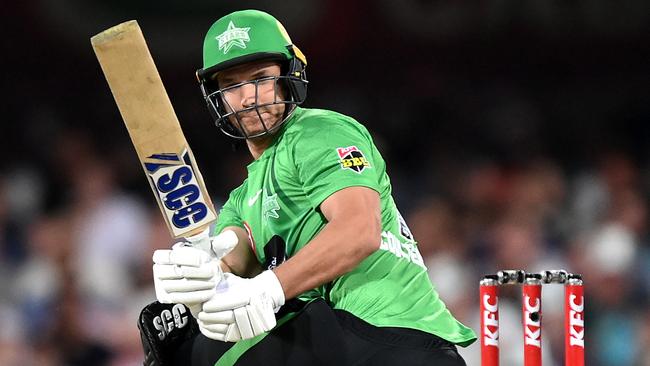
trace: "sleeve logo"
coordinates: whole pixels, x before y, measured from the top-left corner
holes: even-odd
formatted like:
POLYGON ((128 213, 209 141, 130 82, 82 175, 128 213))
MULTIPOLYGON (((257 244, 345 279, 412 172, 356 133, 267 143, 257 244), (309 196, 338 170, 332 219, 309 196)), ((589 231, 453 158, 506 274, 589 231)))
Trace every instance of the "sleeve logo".
POLYGON ((355 146, 350 146, 348 147, 340 147, 336 149, 340 160, 340 164, 342 169, 349 169, 357 173, 361 173, 365 168, 371 168, 370 162, 366 159, 361 151, 355 146))

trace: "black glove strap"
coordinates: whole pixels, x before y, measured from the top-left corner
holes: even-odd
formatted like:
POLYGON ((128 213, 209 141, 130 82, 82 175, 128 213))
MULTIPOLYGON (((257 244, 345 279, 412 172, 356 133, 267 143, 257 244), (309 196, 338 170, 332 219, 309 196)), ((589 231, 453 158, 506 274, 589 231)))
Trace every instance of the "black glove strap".
POLYGON ((174 353, 185 341, 190 339, 199 333, 198 325, 187 307, 181 304, 162 304, 156 301, 146 306, 142 311, 138 319, 138 328, 140 331, 144 354, 144 366, 168 366, 172 364, 172 357, 174 353))

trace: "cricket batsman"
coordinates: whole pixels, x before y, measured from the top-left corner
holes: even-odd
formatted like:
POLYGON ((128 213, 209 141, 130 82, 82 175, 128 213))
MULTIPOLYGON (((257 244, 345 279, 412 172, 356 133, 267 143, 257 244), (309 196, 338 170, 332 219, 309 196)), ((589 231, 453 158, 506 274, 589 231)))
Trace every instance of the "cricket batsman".
POLYGON ((155 251, 153 267, 158 300, 144 309, 139 320, 148 365, 432 365, 445 366, 466 365, 455 347, 470 345, 476 338, 474 332, 455 319, 433 288, 415 240, 391 196, 391 185, 384 161, 366 128, 350 117, 332 111, 299 107, 307 97, 306 58, 291 40, 283 25, 270 14, 255 10, 234 11, 213 23, 204 40, 203 67, 197 72, 200 88, 217 127, 229 137, 244 140, 254 160, 247 166, 248 176, 229 196, 214 227, 167 250, 155 251))

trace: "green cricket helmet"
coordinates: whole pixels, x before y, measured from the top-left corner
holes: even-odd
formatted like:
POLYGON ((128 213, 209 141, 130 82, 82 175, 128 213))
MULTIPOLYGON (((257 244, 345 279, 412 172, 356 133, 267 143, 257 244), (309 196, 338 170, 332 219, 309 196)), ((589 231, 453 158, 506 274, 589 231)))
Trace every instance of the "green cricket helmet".
POLYGON ((299 104, 304 102, 307 90, 306 67, 307 62, 303 53, 294 45, 282 24, 270 14, 256 10, 243 10, 226 15, 215 22, 208 31, 204 40, 203 57, 203 68, 196 73, 202 93, 215 123, 226 135, 236 138, 254 138, 271 133, 284 123, 299 104), (267 60, 280 62, 282 72, 280 76, 266 77, 221 88, 216 81, 217 73, 228 68, 251 62, 267 60), (275 95, 272 103, 260 104, 256 102, 251 106, 234 112, 223 96, 226 91, 248 84, 254 84, 256 92, 260 82, 274 82, 275 95), (272 104, 285 104, 284 115, 280 121, 268 129, 262 118, 259 108, 272 104), (264 131, 250 136, 243 127, 238 114, 253 110, 257 113, 264 131), (282 90, 284 95, 280 97, 277 90, 282 90))

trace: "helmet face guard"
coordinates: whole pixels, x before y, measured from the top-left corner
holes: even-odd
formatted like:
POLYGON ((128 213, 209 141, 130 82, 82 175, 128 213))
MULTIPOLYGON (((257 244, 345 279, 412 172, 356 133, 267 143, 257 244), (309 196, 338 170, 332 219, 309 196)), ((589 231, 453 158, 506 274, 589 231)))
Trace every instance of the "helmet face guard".
POLYGON ((245 10, 232 13, 223 17, 213 24, 206 36, 204 43, 204 67, 197 71, 197 78, 209 111, 221 131, 230 137, 244 139, 254 138, 270 134, 281 126, 293 112, 296 106, 305 102, 308 82, 305 71, 307 62, 305 56, 291 41, 282 24, 269 14, 255 10, 245 10), (216 73, 238 65, 262 60, 277 61, 281 66, 281 75, 253 80, 222 88, 216 82, 216 73), (255 100, 252 105, 236 111, 227 102, 226 94, 246 85, 255 85, 255 100), (247 131, 241 118, 244 114, 248 116, 256 114, 261 124, 261 131, 247 131), (278 104, 284 104, 284 112, 282 116, 274 116, 278 121, 264 121, 262 114, 278 104), (261 86, 268 91, 269 83, 273 83, 274 100, 260 103, 259 92, 261 86))
POLYGON ((296 71, 291 70, 284 75, 265 77, 240 83, 220 89, 215 80, 199 78, 200 88, 210 113, 214 120, 217 127, 227 136, 239 139, 250 139, 263 136, 271 133, 278 129, 290 116, 294 110, 296 105, 303 103, 306 97, 307 82, 304 67, 300 69, 296 71), (253 85, 255 89, 255 99, 251 106, 236 110, 229 104, 225 95, 247 85, 253 85), (252 110, 257 116, 262 128, 261 132, 251 133, 245 128, 241 120, 242 115, 249 115, 252 110), (269 107, 278 104, 285 104, 284 112, 278 121, 265 121, 262 115, 269 107), (271 102, 260 103, 259 96, 260 86, 267 88, 269 83, 273 83, 273 98, 271 102))

